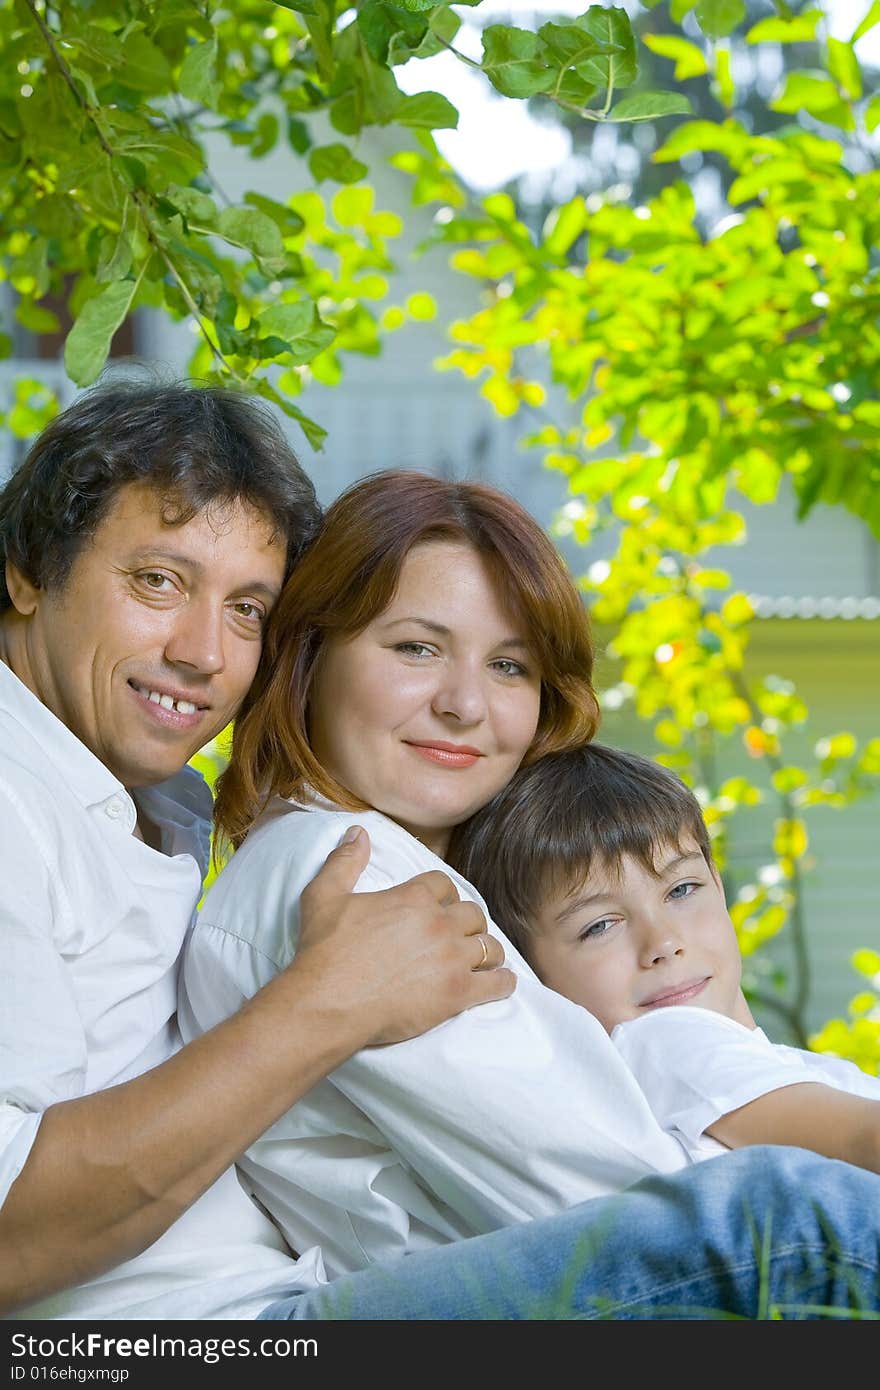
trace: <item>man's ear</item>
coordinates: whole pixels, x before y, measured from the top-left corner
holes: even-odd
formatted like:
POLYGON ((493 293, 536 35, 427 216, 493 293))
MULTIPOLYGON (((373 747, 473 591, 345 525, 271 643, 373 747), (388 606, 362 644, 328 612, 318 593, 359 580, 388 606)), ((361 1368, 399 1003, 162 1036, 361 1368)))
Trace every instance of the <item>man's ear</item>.
POLYGON ((7 559, 5 566, 5 575, 7 590, 13 605, 19 614, 23 616, 32 616, 39 604, 41 589, 30 580, 15 566, 11 560, 7 559))

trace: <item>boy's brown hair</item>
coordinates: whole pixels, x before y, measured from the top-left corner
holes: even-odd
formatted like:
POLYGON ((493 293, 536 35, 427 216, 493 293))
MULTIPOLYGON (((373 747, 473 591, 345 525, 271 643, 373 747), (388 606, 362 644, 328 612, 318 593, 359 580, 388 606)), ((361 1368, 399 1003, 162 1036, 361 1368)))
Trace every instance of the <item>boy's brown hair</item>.
POLYGON ((446 859, 483 895, 493 919, 526 958, 534 921, 547 898, 579 889, 595 865, 614 875, 624 855, 631 855, 653 874, 657 850, 665 846, 681 849, 686 838, 694 841, 711 869, 713 861, 708 833, 697 798, 674 773, 647 758, 599 744, 589 744, 547 755, 521 770, 480 812, 454 831, 446 859))

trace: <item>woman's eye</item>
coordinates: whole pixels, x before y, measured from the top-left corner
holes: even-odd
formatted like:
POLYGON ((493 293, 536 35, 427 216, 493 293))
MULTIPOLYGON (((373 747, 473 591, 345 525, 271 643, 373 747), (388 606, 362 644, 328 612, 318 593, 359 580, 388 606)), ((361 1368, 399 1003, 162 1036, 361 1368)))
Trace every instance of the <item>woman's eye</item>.
POLYGON ((512 677, 525 676, 527 673, 525 667, 520 663, 511 659, 504 658, 496 660, 493 664, 493 668, 498 671, 503 675, 512 677))
POLYGON ((433 655, 433 649, 425 644, 417 642, 396 643, 395 650, 403 654, 422 658, 433 655))

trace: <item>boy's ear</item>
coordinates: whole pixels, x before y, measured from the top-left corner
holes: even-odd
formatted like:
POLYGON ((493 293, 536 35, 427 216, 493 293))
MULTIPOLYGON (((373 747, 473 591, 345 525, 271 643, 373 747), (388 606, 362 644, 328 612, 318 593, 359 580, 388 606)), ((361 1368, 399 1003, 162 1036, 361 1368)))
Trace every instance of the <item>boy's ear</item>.
POLYGON ((5 565, 5 577, 7 590, 13 605, 17 612, 23 616, 32 616, 38 606, 41 592, 40 588, 31 581, 15 566, 11 560, 7 559, 5 565))

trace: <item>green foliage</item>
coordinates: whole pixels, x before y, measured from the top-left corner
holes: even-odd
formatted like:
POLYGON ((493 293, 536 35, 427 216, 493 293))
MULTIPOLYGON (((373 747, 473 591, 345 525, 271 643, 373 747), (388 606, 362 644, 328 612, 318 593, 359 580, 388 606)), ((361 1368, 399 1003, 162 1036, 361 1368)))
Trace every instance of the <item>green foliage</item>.
MULTIPOLYGON (((117 330, 142 306, 196 327, 192 375, 261 394, 294 420, 317 449, 325 431, 295 403, 306 382, 338 383, 349 353, 379 353, 384 332, 437 313, 430 295, 414 292, 403 307, 387 305, 401 218, 375 206, 365 132, 376 126, 393 132, 391 164, 410 177, 414 205, 447 209, 434 239, 485 292, 481 312, 451 328, 451 351, 441 366, 465 373, 501 414, 539 416, 529 437, 570 493, 563 524, 585 546, 606 529, 616 536, 616 553, 584 576, 583 589, 617 664, 618 683, 605 696, 631 702, 655 730, 658 754, 698 788, 722 868, 732 818, 772 799, 777 826, 752 882, 735 885, 733 913, 748 960, 784 929, 795 938, 797 969, 775 1002, 798 1038, 808 982, 799 913, 812 807, 844 805, 878 785, 880 748, 838 733, 818 742, 814 765, 800 767, 784 754, 785 735, 808 717, 798 693, 772 675, 748 684, 743 674, 753 612, 706 552, 744 538, 738 498, 771 502, 787 478, 804 516, 821 500, 855 511, 880 535, 880 348, 877 264, 880 180, 870 153, 880 111, 854 46, 880 19, 874 3, 847 43, 828 35, 822 11, 780 12, 747 28, 743 0, 672 0, 673 35, 660 7, 633 23, 624 8, 604 5, 534 28, 487 24, 479 62, 455 48, 463 8, 417 0, 300 0, 299 4, 243 0, 231 10, 189 0, 0 0, 0 271, 12 288, 15 320, 0 335, 0 356, 9 357, 17 325, 35 335, 65 334, 64 366, 77 386, 98 378, 117 330), (458 112, 442 92, 404 93, 395 69, 444 51, 476 70, 508 101, 537 98, 577 124, 638 123, 689 114, 692 105, 677 83, 706 84, 722 117, 673 123, 654 161, 673 168, 671 182, 640 208, 606 198, 570 198, 536 236, 506 193, 474 203, 437 152, 431 131, 455 127, 458 112), (734 43, 796 55, 763 126, 737 118, 734 43), (207 142, 261 158, 284 147, 291 170, 291 188, 229 201, 213 177, 207 142), (724 161, 736 216, 705 236, 681 162, 699 156, 724 161), (718 777, 715 750, 732 741, 750 756, 755 776, 718 777), (548 378, 567 396, 568 407, 549 415, 548 378), (644 79, 656 58, 668 82, 644 79)), ((18 439, 33 436, 58 408, 50 390, 32 379, 20 380, 3 423, 18 439)), ((874 1027, 862 995, 853 1023, 830 1025, 813 1043, 870 1061, 865 1035, 874 1027)), ((220 745, 197 759, 213 777, 226 756, 220 745)))
MULTIPOLYGON (((190 0, 70 0, 61 8, 39 0, 0 0, 0 171, 0 254, 4 271, 19 296, 17 318, 31 332, 58 332, 59 320, 43 300, 62 301, 73 322, 63 355, 67 373, 78 387, 94 382, 104 366, 114 334, 131 313, 145 305, 194 322, 202 339, 190 369, 204 378, 263 393, 298 423, 315 448, 325 432, 293 403, 307 380, 338 381, 345 353, 378 351, 381 323, 371 305, 391 263, 388 246, 400 227, 388 214, 335 223, 311 186, 361 184, 370 171, 351 145, 370 126, 395 126, 410 159, 426 149, 434 183, 448 179, 435 155, 429 132, 457 125, 457 110, 441 92, 404 93, 393 70, 412 57, 424 59, 452 46, 461 18, 446 5, 368 0, 355 9, 332 0, 309 0, 296 6, 244 0, 231 11, 190 0), (244 148, 257 161, 286 139, 309 215, 293 196, 276 202, 254 193, 231 207, 213 181, 205 150, 207 135, 244 148), (290 339, 264 316, 270 305, 304 306, 313 305, 307 328, 290 339), (328 142, 313 133, 317 117, 327 119, 341 139, 328 142)), ((596 95, 600 109, 582 112, 588 119, 644 119, 647 108, 644 93, 628 108, 610 108, 615 93, 635 81, 636 47, 626 11, 596 5, 568 26, 544 26, 544 37, 498 24, 488 30, 483 70, 498 89, 522 96, 552 87, 558 101, 596 95), (534 45, 535 71, 518 57, 534 45)), ((664 92, 648 103, 654 113, 682 109, 678 96, 664 92)))
MULTIPOLYGON (((772 503, 787 478, 803 517, 820 501, 848 507, 880 537, 880 360, 878 269, 880 174, 865 156, 865 136, 876 121, 853 45, 827 36, 818 12, 756 24, 747 34, 749 44, 813 42, 813 68, 790 71, 772 107, 798 119, 769 135, 734 118, 680 123, 653 157, 661 165, 711 151, 727 162, 733 215, 707 237, 699 229, 691 186, 681 175, 642 207, 579 195, 551 213, 539 235, 530 232, 510 199, 493 194, 479 213, 447 219, 433 239, 451 245, 453 266, 483 284, 483 308, 450 330, 454 346, 439 367, 464 372, 501 414, 536 413, 548 377, 565 391, 569 409, 549 414, 523 440, 568 481, 559 530, 587 546, 605 531, 616 538, 612 559, 591 565, 582 583, 620 679, 605 695, 653 723, 659 757, 694 786, 704 806, 719 864, 725 870, 731 817, 762 799, 778 806, 773 838, 753 881, 731 886, 732 914, 747 963, 784 928, 793 940, 794 973, 768 995, 758 974, 747 975, 755 1000, 777 1010, 794 1038, 805 1045, 809 968, 802 922, 802 877, 811 865, 807 819, 814 806, 842 806, 878 788, 876 740, 860 749, 849 733, 821 739, 813 766, 796 766, 783 756, 785 735, 804 726, 809 711, 790 685, 774 677, 748 683, 743 676, 753 614, 746 595, 731 592, 728 575, 705 561, 707 551, 745 538, 739 502, 772 503), (755 776, 718 781, 719 751, 737 744, 755 764, 755 776), (859 158, 849 159, 848 132, 861 136, 859 158)), ((710 78, 718 71, 713 43, 645 34, 645 46, 675 62, 681 76, 710 78)), ((862 1006, 857 1025, 826 1030, 813 1042, 864 1059, 864 1033, 877 1028, 862 1006)), ((694 11, 707 40, 731 33, 744 18, 743 4, 721 2, 694 11)))

